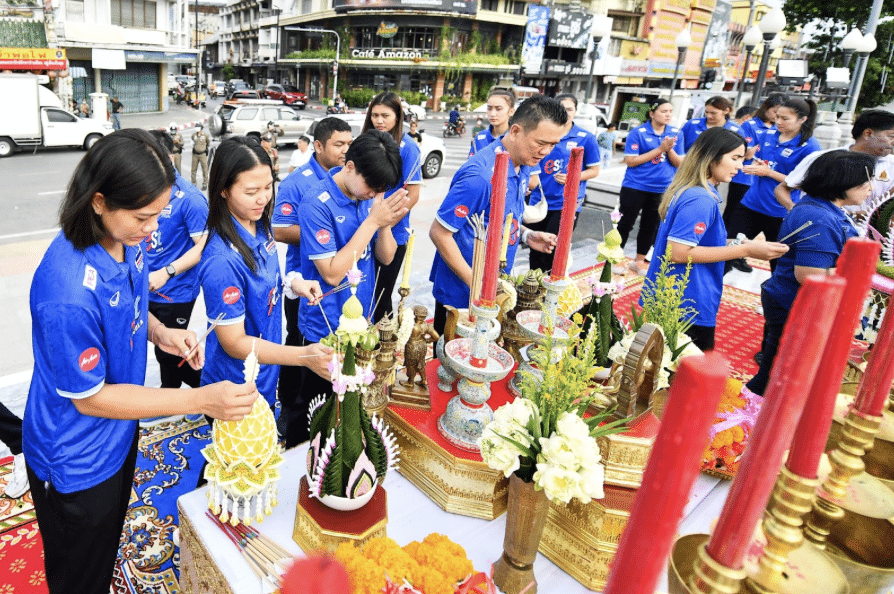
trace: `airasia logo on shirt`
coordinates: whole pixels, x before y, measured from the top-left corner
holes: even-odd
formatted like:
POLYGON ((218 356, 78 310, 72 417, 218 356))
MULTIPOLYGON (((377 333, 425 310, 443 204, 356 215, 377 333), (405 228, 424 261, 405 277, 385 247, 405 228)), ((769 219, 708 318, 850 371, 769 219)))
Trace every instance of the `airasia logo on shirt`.
POLYGON ((469 212, 468 207, 464 205, 460 205, 455 208, 454 213, 458 218, 466 218, 469 212))
POLYGON ((324 229, 320 229, 315 235, 317 241, 322 245, 328 244, 331 238, 330 233, 324 229))
POLYGON ((98 364, 100 357, 100 353, 96 347, 92 347, 83 351, 78 358, 78 365, 83 372, 88 372, 94 369, 98 364))
POLYGON ((223 302, 228 305, 231 305, 235 303, 239 300, 241 296, 241 292, 238 288, 234 286, 230 286, 223 291, 222 298, 223 302))
POLYGON ((289 204, 283 204, 281 207, 281 214, 285 216, 292 214, 293 210, 291 205, 289 204))
POLYGON ((705 223, 701 222, 700 222, 695 225, 694 230, 695 234, 700 235, 704 233, 706 229, 706 227, 705 223))

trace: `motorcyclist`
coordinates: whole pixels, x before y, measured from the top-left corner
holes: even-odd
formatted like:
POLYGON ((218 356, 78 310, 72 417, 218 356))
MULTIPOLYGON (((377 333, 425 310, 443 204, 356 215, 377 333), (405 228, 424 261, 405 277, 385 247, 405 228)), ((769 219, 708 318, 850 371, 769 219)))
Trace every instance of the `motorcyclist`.
POLYGON ((460 115, 459 109, 459 105, 455 105, 449 113, 449 122, 450 126, 458 135, 462 135, 464 132, 464 122, 460 115))

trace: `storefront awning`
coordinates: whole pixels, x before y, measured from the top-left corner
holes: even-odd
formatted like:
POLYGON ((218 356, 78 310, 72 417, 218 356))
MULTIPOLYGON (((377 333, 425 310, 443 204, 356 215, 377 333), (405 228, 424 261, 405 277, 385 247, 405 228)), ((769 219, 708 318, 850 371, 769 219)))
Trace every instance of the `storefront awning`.
POLYGON ((19 70, 64 70, 67 66, 66 53, 64 49, 36 48, 14 48, 0 47, 0 69, 19 70))

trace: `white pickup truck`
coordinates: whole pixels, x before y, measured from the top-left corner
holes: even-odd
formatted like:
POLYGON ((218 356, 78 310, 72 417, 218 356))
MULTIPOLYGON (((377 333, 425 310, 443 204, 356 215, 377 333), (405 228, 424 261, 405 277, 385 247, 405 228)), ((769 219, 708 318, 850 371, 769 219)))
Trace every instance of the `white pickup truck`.
POLYGON ((40 147, 53 147, 74 146, 89 149, 97 140, 113 131, 111 123, 91 118, 81 119, 62 108, 62 103, 53 92, 39 84, 38 76, 27 74, 0 74, 0 157, 6 157, 21 149, 40 147))

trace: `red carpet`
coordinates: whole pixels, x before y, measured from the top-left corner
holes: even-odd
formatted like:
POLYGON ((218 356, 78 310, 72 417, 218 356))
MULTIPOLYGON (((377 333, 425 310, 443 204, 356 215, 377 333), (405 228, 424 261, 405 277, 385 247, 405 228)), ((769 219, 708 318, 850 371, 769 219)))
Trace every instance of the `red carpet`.
MULTIPOLYGON (((23 498, 15 500, 0 496, 0 594, 42 594, 48 592, 45 578, 42 541, 37 526, 30 491, 23 498)), ((5 484, 11 469, 12 457, 0 458, 0 483, 5 484)))

